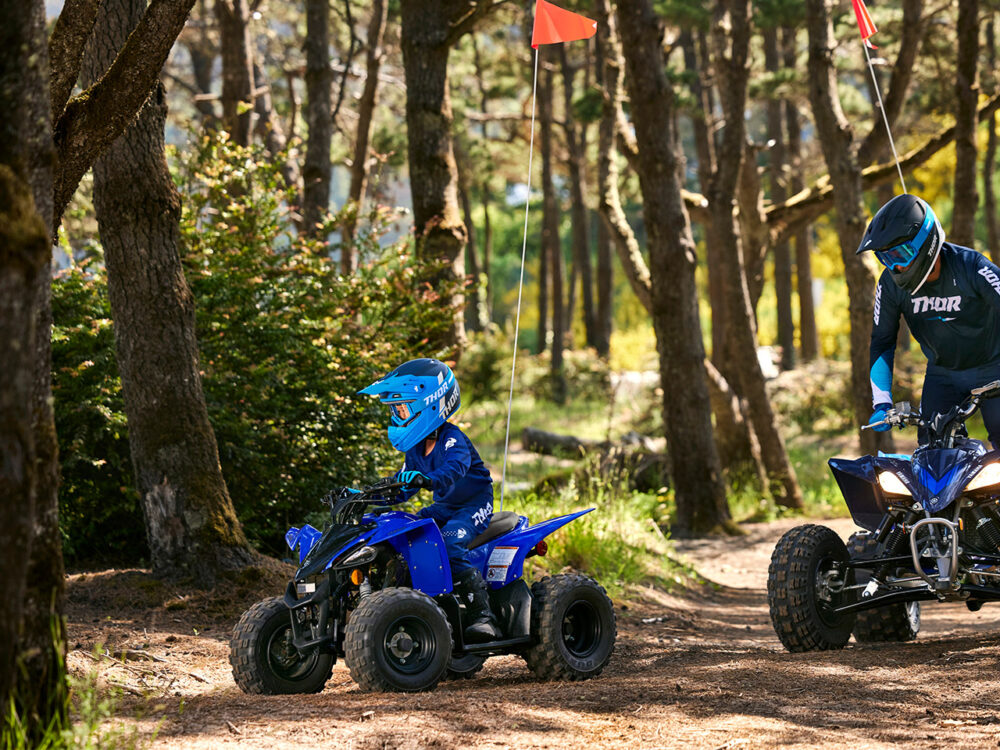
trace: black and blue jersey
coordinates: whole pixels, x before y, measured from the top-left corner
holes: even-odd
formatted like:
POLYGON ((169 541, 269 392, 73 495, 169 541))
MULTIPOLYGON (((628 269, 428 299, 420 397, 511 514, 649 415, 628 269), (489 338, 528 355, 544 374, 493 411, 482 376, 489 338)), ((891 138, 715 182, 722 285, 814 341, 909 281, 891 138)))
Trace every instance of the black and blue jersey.
POLYGON ((874 405, 892 403, 891 389, 894 355, 901 314, 928 361, 928 370, 962 371, 997 364, 1000 377, 1000 269, 980 253, 965 247, 944 243, 940 252, 941 268, 939 277, 934 282, 927 282, 913 295, 896 285, 888 270, 883 271, 876 289, 870 353, 870 377, 874 405))
MULTIPOLYGON (((434 503, 436 511, 447 514, 465 509, 492 508, 493 493, 491 476, 470 439, 457 426, 446 422, 439 430, 434 447, 429 455, 424 455, 424 440, 405 453, 404 469, 419 471, 431 479, 434 503)), ((404 498, 412 497, 418 490, 414 489, 402 493, 404 498)))

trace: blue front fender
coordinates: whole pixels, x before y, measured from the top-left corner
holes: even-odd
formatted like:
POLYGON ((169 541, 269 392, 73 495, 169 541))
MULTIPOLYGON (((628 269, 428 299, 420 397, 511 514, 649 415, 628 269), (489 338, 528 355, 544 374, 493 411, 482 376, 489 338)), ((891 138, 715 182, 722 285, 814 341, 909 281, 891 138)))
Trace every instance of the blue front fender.
POLYGON ((533 547, 541 540, 563 526, 596 509, 591 508, 550 519, 530 527, 526 518, 522 517, 517 527, 486 544, 471 551, 469 558, 471 563, 482 571, 484 577, 491 588, 500 588, 509 583, 522 577, 524 560, 533 547))

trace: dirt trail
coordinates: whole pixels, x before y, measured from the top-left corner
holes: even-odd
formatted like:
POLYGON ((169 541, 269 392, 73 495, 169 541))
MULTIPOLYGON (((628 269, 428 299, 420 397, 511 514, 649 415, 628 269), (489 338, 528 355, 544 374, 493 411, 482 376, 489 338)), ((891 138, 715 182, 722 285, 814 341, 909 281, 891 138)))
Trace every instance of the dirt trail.
MULTIPOLYGON (((792 655, 783 651, 769 626, 765 591, 767 560, 778 536, 798 521, 750 525, 746 538, 680 541, 677 548, 720 588, 681 598, 646 589, 635 596, 643 602, 619 608, 619 643, 611 664, 601 678, 583 683, 538 683, 516 656, 491 659, 476 680, 443 684, 430 695, 359 694, 343 664, 338 664, 324 693, 312 697, 255 697, 243 695, 232 682, 227 663, 229 624, 202 607, 175 602, 134 617, 124 609, 115 617, 87 602, 96 592, 120 589, 121 574, 71 581, 70 598, 72 665, 79 671, 93 664, 82 652, 101 640, 116 649, 145 647, 164 662, 128 662, 150 674, 105 671, 105 678, 155 698, 126 697, 119 713, 131 717, 144 706, 149 718, 129 721, 150 733, 158 726, 155 748, 272 748, 303 744, 345 749, 444 748, 739 748, 799 747, 808 748, 984 748, 1000 746, 1000 607, 991 604, 974 614, 961 605, 926 605, 921 636, 910 644, 850 646, 841 652, 792 655)), ((849 521, 827 522, 845 537, 853 529, 849 521)))

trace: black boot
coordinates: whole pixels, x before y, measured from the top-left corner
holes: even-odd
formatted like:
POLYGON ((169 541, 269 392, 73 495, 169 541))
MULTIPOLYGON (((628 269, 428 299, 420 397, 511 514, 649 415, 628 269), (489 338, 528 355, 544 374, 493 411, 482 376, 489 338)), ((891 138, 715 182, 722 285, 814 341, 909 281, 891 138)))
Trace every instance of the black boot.
POLYGON ((482 643, 497 640, 502 636, 489 603, 486 583, 478 570, 472 568, 460 574, 456 579, 454 588, 466 608, 466 626, 463 632, 465 642, 472 643, 482 643))

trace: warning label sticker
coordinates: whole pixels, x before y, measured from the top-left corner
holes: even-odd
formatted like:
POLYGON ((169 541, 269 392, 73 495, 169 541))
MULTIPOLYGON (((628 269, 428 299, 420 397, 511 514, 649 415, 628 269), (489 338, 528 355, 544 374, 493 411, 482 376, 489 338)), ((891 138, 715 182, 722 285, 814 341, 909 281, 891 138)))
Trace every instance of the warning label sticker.
POLYGON ((519 547, 512 547, 498 546, 493 549, 487 563, 488 567, 486 577, 487 581, 503 581, 506 579, 508 570, 518 551, 519 547))

